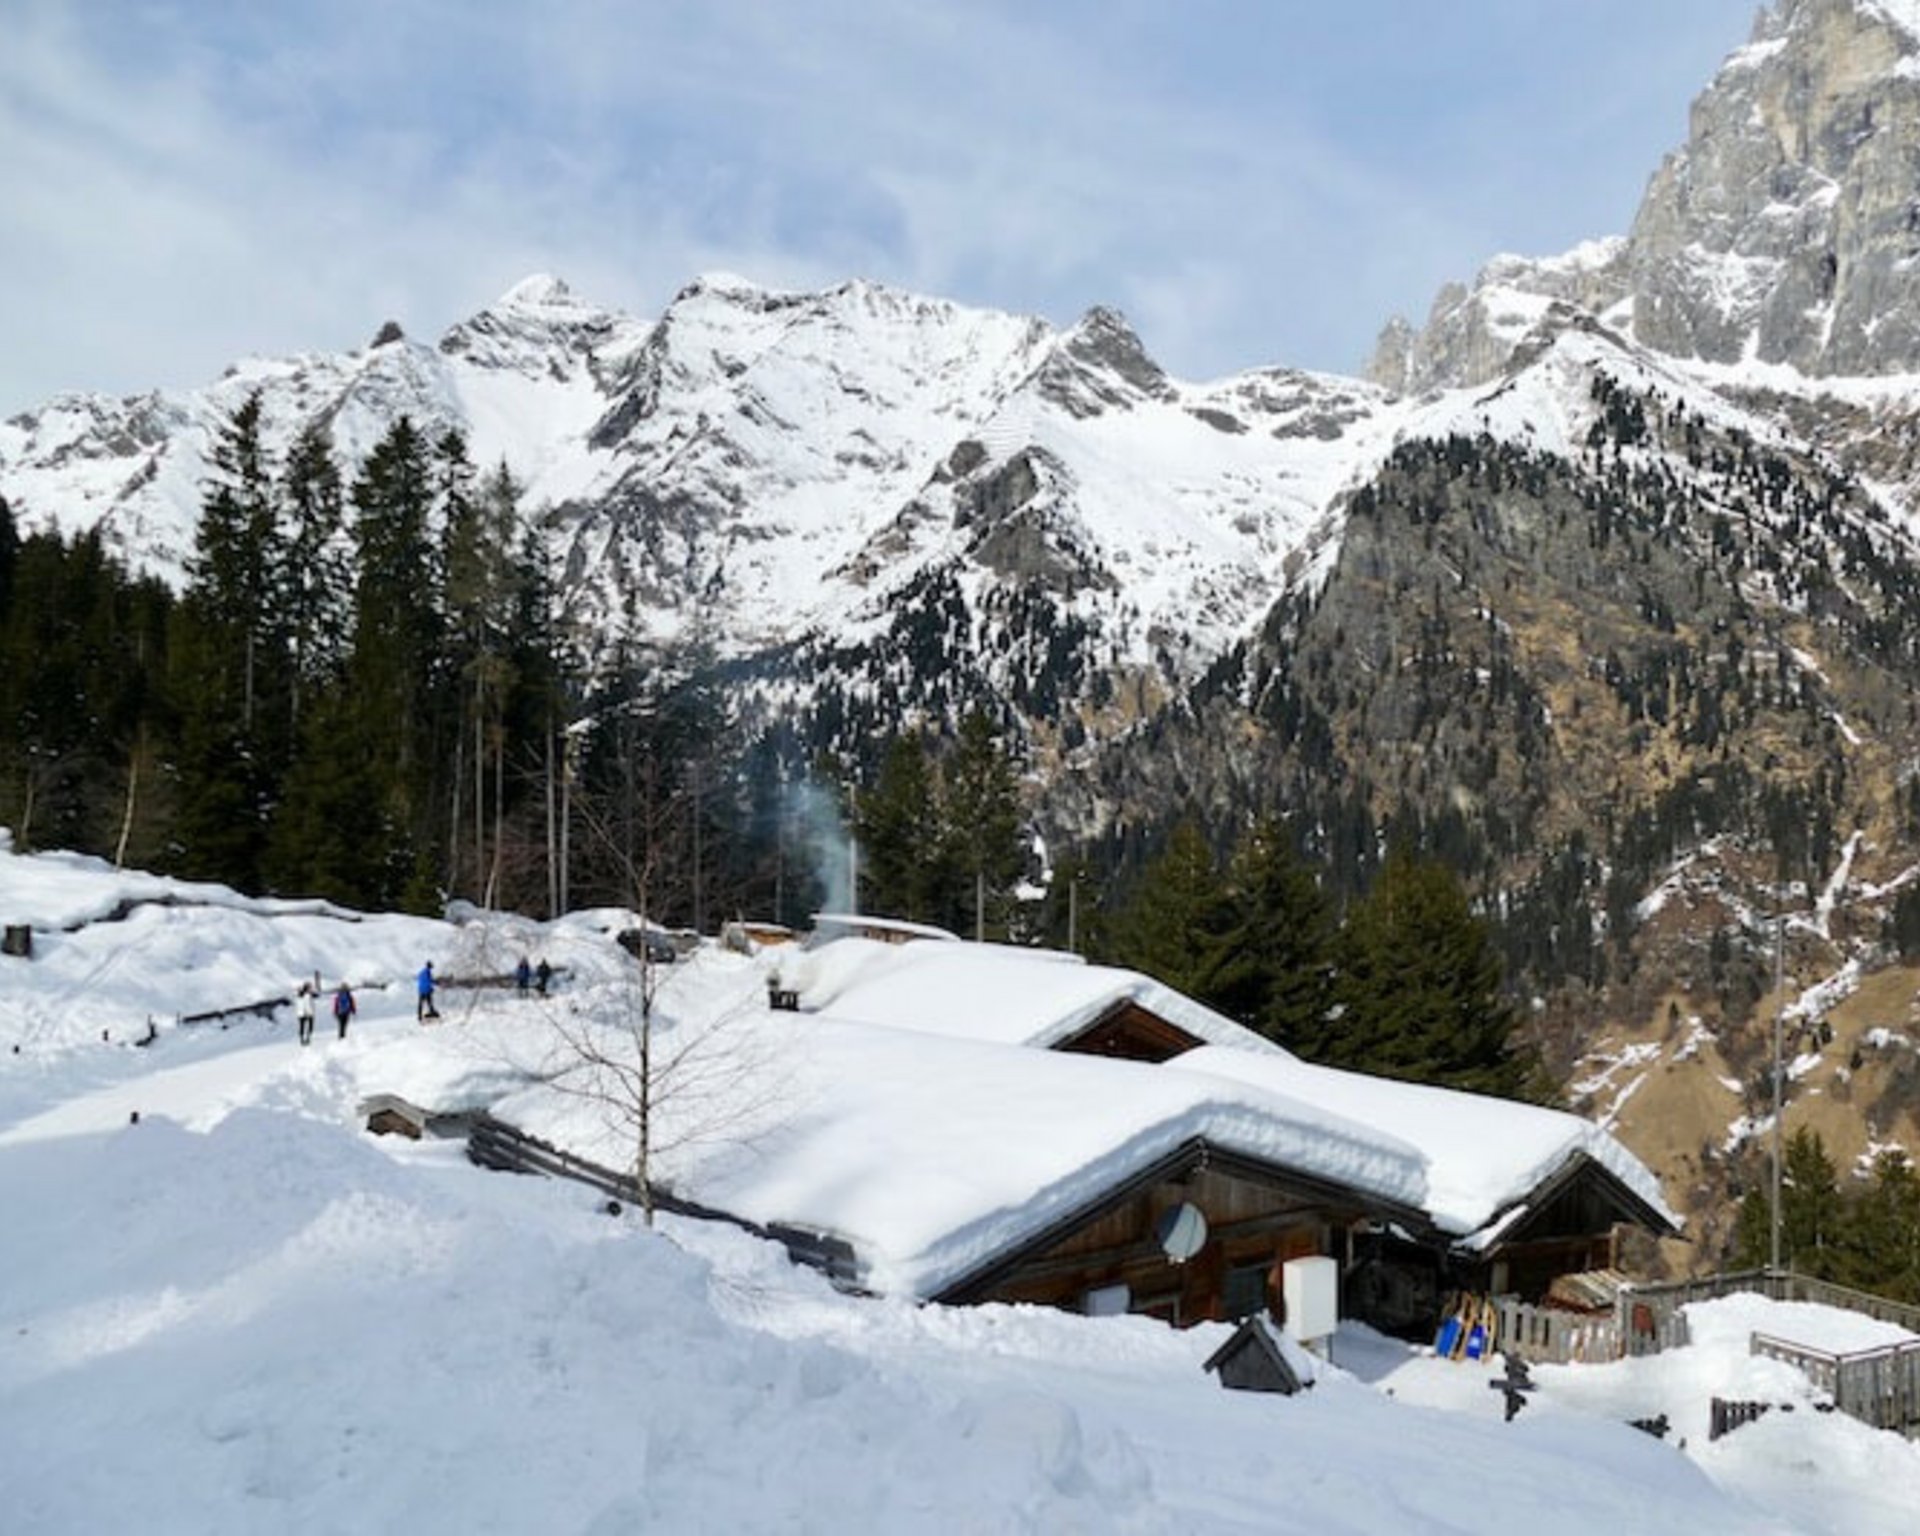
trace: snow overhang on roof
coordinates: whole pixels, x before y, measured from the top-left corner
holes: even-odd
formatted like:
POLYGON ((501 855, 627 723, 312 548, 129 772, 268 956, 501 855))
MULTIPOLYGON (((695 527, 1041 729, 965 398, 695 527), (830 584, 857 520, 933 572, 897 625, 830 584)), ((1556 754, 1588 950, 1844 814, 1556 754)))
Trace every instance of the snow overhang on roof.
POLYGON ((896 945, 873 939, 843 937, 780 964, 781 984, 799 991, 802 1008, 871 1024, 968 1039, 1049 1048, 1072 1041, 1120 1006, 1134 1004, 1198 1041, 1261 1055, 1280 1053, 1271 1042, 1140 972, 1088 964, 1078 955, 1012 946, 966 942, 896 945))
POLYGON ((1589 1165, 1603 1174, 1626 1212, 1653 1231, 1678 1231, 1682 1220, 1667 1204, 1653 1173, 1604 1129, 1572 1113, 1447 1089, 1377 1078, 1310 1064, 1284 1053, 1261 1056, 1207 1046, 1174 1059, 1158 1070, 1222 1076, 1304 1099, 1357 1122, 1384 1128, 1420 1147, 1427 1166, 1426 1211, 1439 1231, 1473 1241, 1522 1201, 1536 1207, 1589 1165))
MULTIPOLYGON (((754 1022, 763 1070, 778 1073, 784 1101, 748 1137, 679 1149, 661 1170, 674 1195, 766 1227, 785 1226, 844 1240, 860 1255, 862 1284, 880 1292, 930 1299, 1087 1213, 1191 1144, 1340 1191, 1397 1219, 1418 1220, 1425 1192, 1423 1160, 1415 1146, 1312 1105, 1251 1086, 1134 1063, 947 1038, 805 1014, 767 1013, 754 1022)), ((602 1121, 552 1089, 535 1088, 500 1106, 501 1117, 595 1160, 619 1160, 625 1145, 602 1121)))

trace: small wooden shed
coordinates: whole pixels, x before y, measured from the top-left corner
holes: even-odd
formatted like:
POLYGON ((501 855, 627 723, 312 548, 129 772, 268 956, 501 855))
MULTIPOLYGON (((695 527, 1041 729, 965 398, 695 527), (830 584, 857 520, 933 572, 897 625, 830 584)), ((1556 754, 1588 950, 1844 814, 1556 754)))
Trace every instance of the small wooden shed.
POLYGON ((1223 1388, 1293 1395, 1312 1384, 1311 1376, 1304 1379, 1289 1360, 1280 1338, 1266 1318, 1256 1316, 1245 1319, 1232 1335, 1202 1366, 1205 1372, 1217 1374, 1223 1388))

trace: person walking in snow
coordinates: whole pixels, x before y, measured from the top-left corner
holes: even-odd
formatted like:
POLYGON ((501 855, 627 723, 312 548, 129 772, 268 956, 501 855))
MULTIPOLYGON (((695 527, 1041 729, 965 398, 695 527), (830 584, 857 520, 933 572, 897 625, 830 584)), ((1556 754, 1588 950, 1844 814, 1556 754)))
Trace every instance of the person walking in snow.
POLYGON ((519 995, 523 997, 529 992, 532 976, 532 969, 528 959, 523 955, 519 960, 514 973, 516 988, 519 995))
POLYGON ((338 1038, 343 1041, 347 1036, 349 1021, 357 1011, 355 1000, 348 984, 343 979, 333 999, 332 1010, 338 1026, 338 1038))
POLYGON ((440 1017, 434 1004, 435 979, 430 959, 423 966, 417 976, 417 1021, 422 1022, 440 1017))
POLYGON ((296 994, 296 1009, 299 1043, 303 1046, 310 1044, 314 1029, 315 1017, 315 985, 311 980, 303 979, 296 994))
POLYGON ((536 985, 539 995, 544 998, 547 993, 552 974, 552 968, 544 956, 536 968, 536 985))

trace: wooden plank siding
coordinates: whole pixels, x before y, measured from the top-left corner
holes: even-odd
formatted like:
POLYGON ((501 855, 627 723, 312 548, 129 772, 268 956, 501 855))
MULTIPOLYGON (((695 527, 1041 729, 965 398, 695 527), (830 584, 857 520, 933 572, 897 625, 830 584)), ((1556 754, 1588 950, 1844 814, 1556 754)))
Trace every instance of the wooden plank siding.
POLYGON ((1131 1309, 1185 1324, 1228 1319, 1260 1305, 1279 1307, 1279 1266, 1291 1258, 1321 1255, 1346 1258, 1346 1233, 1355 1225, 1383 1218, 1418 1223, 1418 1212, 1391 1210, 1323 1180, 1226 1154, 1195 1141, 1156 1165, 1097 1205, 1076 1213, 990 1268, 947 1289, 937 1300, 1026 1302, 1079 1310, 1090 1291, 1125 1284, 1131 1293, 1131 1309), (1184 1201, 1199 1207, 1208 1220, 1208 1239, 1201 1252, 1183 1266, 1174 1264, 1162 1253, 1155 1234, 1160 1216, 1184 1201))
POLYGON ((1061 1052, 1107 1056, 1159 1065, 1201 1045, 1203 1041, 1128 998, 1115 1004, 1079 1032, 1057 1043, 1053 1048, 1061 1052))

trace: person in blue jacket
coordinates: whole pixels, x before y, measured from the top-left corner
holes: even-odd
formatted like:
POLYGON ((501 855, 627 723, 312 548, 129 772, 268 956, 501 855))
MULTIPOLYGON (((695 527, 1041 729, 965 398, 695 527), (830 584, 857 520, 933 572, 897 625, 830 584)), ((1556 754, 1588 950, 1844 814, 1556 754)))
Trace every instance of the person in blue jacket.
POLYGON ((434 1004, 435 979, 431 961, 427 961, 417 975, 417 1021, 422 1022, 440 1017, 434 1004))
POLYGON ((334 996, 332 1010, 337 1022, 339 1039, 343 1040, 347 1037, 348 1023, 357 1010, 355 1000, 347 982, 343 980, 334 996))

